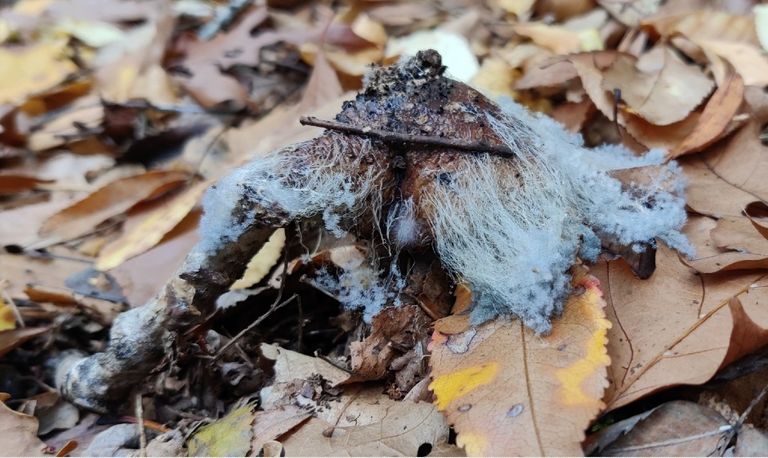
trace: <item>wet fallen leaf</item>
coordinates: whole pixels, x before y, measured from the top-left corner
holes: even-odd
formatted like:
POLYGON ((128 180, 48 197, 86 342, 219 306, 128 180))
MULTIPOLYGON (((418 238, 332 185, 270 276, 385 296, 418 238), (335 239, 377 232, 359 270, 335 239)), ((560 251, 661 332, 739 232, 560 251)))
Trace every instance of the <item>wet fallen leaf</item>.
POLYGON ((35 417, 17 412, 9 408, 4 402, 0 402, 0 441, 3 445, 3 455, 8 456, 42 456, 47 450, 48 446, 37 437, 38 429, 38 422, 35 417))
POLYGON ((574 280, 575 292, 566 305, 564 315, 554 321, 551 335, 539 337, 519 323, 501 319, 475 327, 469 326, 467 316, 456 315, 437 321, 431 345, 432 388, 436 398, 435 403, 458 433, 457 444, 463 446, 469 455, 580 455, 584 429, 603 407, 601 398, 606 385, 605 372, 610 360, 606 352, 606 333, 611 324, 604 318, 602 293, 595 278, 581 271, 574 280))
POLYGON ((245 456, 251 449, 251 442, 253 438, 252 424, 254 420, 253 405, 247 405, 234 409, 222 418, 202 428, 193 435, 187 443, 190 456, 245 456))
POLYGON ((58 212, 45 221, 40 230, 40 235, 47 239, 64 240, 72 239, 90 232, 99 224, 110 218, 121 214, 140 202, 163 194, 185 182, 189 178, 187 173, 172 171, 151 171, 143 174, 116 180, 95 191, 87 197, 58 212))

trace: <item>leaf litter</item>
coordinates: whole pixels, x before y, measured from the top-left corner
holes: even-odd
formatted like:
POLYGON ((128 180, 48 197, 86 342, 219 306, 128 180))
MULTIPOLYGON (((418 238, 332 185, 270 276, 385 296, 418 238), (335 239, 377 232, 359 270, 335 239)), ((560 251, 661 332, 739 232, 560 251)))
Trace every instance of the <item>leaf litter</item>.
MULTIPOLYGON (((750 413, 751 425, 742 425, 737 415, 765 405, 747 407, 767 382, 751 364, 768 342, 768 315, 764 314, 768 244, 764 210, 768 197, 762 180, 765 155, 765 7, 751 2, 693 3, 501 1, 481 6, 474 2, 370 3, 334 10, 314 2, 276 2, 237 9, 235 3, 110 1, 95 8, 92 1, 45 2, 20 0, 0 11, 0 59, 16 71, 3 74, 0 142, 9 155, 0 155, 0 236, 5 252, 0 255, 0 370, 6 383, 2 431, 19 431, 3 441, 15 455, 55 454, 46 441, 69 453, 259 454, 277 448, 288 455, 559 454, 594 453, 593 443, 609 454, 706 454, 715 449, 766 454, 762 415, 750 413), (443 272, 433 253, 422 252, 406 266, 405 306, 385 307, 368 322, 338 303, 350 294, 323 281, 358 272, 345 256, 383 249, 366 245, 367 235, 336 244, 330 232, 303 223, 283 227, 284 240, 265 253, 230 258, 249 274, 224 276, 222 291, 248 291, 227 307, 210 311, 175 331, 179 336, 157 362, 153 376, 133 384, 145 403, 141 419, 131 406, 113 405, 100 418, 122 425, 89 447, 100 430, 82 408, 40 396, 63 386, 64 362, 104 350, 112 321, 126 307, 138 308, 164 287, 195 243, 202 190, 239 164, 319 132, 297 124, 301 116, 333 117, 349 91, 361 88, 369 64, 388 64, 427 47, 438 47, 450 72, 495 98, 510 98, 555 117, 592 144, 621 143, 638 152, 659 147, 680 161, 689 215, 684 231, 696 250, 689 259, 659 245, 653 275, 641 281, 633 272, 644 260, 616 250, 589 267, 548 335, 537 335, 507 317, 470 325, 466 298, 480 292, 443 272), (717 407, 737 414, 718 418, 704 405, 666 398, 690 399, 713 386, 733 395, 717 407), (739 366, 743 384, 722 385, 717 374, 739 366)), ((647 182, 650 169, 625 179, 624 186, 647 182)))

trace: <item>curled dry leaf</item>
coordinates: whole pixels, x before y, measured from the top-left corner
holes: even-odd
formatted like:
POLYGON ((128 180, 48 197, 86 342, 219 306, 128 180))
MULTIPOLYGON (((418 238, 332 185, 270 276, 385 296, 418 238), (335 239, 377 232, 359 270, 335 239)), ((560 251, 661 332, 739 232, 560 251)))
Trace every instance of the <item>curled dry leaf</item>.
POLYGON ((685 119, 711 91, 714 83, 695 65, 686 64, 667 47, 658 47, 637 60, 628 56, 620 56, 603 74, 602 86, 603 90, 611 92, 618 88, 621 92, 621 96, 630 111, 655 125, 668 125, 685 119), (648 65, 646 61, 658 60, 650 65, 656 68, 646 72, 642 67, 648 65))
POLYGON ((157 197, 180 185, 189 178, 188 174, 176 171, 151 171, 143 174, 116 180, 95 191, 90 195, 53 215, 44 222, 40 230, 40 235, 48 239, 54 239, 58 241, 72 239, 93 231, 97 225, 112 217, 122 214, 135 205, 145 200, 157 197))
POLYGON ((606 351, 606 333, 610 325, 604 314, 604 304, 598 281, 590 275, 580 272, 574 278, 575 291, 565 306, 563 317, 553 320, 552 333, 547 336, 537 336, 518 321, 498 320, 475 327, 469 326, 467 316, 455 315, 437 321, 431 345, 432 388, 436 397, 436 404, 458 433, 457 444, 464 446, 469 455, 582 455, 581 442, 584 438, 583 432, 603 406, 601 398, 606 385, 606 367, 611 363, 606 351))
POLYGON ((2 454, 5 456, 42 456, 48 449, 47 445, 37 438, 38 427, 38 420, 33 416, 17 412, 9 408, 4 402, 0 402, 0 442, 2 445, 2 454))
POLYGON ((733 122, 733 118, 743 103, 744 89, 743 79, 736 72, 730 72, 726 77, 724 82, 714 93, 703 110, 696 126, 690 134, 670 151, 670 157, 674 158, 687 154, 699 151, 712 144, 729 131, 729 127, 733 122))
POLYGON ((768 300, 768 291, 760 285, 766 281, 765 275, 753 273, 723 273, 716 276, 698 274, 686 265, 666 247, 660 247, 657 256, 657 271, 649 280, 638 280, 626 265, 615 261, 601 264, 592 269, 601 282, 608 306, 607 314, 613 325, 610 330, 608 347, 611 360, 609 371, 610 385, 606 392, 605 401, 609 410, 625 405, 639 398, 670 386, 702 383, 708 380, 724 365, 768 343, 768 315, 760 304, 768 300))
POLYGON ((683 261, 701 273, 714 273, 723 271, 768 268, 768 240, 759 232, 748 218, 738 218, 728 217, 718 220, 703 216, 695 216, 690 218, 685 232, 696 248, 695 258, 683 261))

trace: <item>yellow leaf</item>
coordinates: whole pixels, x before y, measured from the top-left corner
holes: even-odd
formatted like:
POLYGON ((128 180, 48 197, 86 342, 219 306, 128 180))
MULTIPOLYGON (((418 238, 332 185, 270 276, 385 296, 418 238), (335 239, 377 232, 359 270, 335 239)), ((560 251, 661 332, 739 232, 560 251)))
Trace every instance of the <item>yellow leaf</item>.
POLYGON ((508 12, 516 15, 521 16, 530 11, 533 6, 535 2, 534 0, 499 0, 499 6, 508 12))
POLYGON ((161 241, 165 235, 187 216, 197 203, 201 195, 209 183, 205 182, 196 184, 160 203, 160 205, 143 215, 141 219, 136 224, 129 228, 117 239, 108 244, 102 249, 96 262, 96 269, 105 270, 111 269, 121 264, 125 261, 146 251, 161 241))
POLYGON ((56 40, 58 41, 46 42, 21 49, 0 49, 0 100, 0 104, 6 103, 15 104, 22 102, 29 96, 48 89, 62 82, 68 76, 77 70, 77 66, 66 57, 65 52, 67 45, 67 40, 56 40))
POLYGON ((0 298, 0 331, 11 330, 16 328, 16 319, 11 305, 5 302, 1 296, 0 298))
POLYGON ((223 418, 200 429, 190 440, 187 444, 190 456, 245 456, 250 451, 253 434, 252 425, 254 420, 253 405, 246 405, 232 411, 223 418))
POLYGON ((604 315, 604 303, 597 279, 580 269, 574 274, 574 292, 565 307, 564 315, 553 321, 552 332, 547 336, 536 335, 520 322, 503 318, 477 326, 470 326, 466 315, 454 315, 437 321, 431 343, 432 388, 436 398, 435 405, 442 411, 458 433, 457 444, 464 446, 468 455, 580 455, 584 431, 603 407, 601 399, 607 384, 607 371, 610 361, 607 351, 607 331, 611 325, 604 315))
POLYGON ((286 239, 284 228, 279 228, 272 234, 267 242, 253 257, 249 262, 242 277, 236 281, 231 286, 229 290, 244 289, 256 284, 264 278, 272 267, 277 263, 280 258, 286 239))

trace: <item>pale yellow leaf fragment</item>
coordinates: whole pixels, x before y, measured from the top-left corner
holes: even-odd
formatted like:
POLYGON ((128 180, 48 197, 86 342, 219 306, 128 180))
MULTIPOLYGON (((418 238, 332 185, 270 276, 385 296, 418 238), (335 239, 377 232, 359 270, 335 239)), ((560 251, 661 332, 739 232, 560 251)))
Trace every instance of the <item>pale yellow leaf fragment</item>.
POLYGON ((268 274, 270 270, 279 260, 286 240, 285 229, 280 228, 275 230, 266 243, 253 257, 249 262, 242 277, 236 281, 230 286, 230 290, 245 289, 259 282, 268 274))
POLYGON ((67 40, 58 40, 50 42, 45 42, 21 49, 12 49, 6 48, 0 49, 0 93, 0 103, 16 104, 25 100, 28 96, 50 89, 65 80, 65 78, 77 70, 76 65, 66 57, 67 40))

